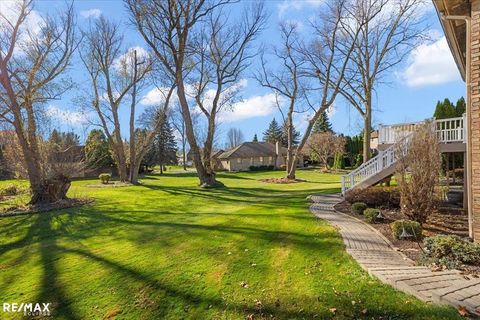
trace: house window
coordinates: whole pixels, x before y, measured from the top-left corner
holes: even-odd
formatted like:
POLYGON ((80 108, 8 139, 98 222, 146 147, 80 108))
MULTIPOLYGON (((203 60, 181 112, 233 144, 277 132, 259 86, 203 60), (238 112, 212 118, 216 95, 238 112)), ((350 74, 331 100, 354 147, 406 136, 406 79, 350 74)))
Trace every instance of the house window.
POLYGON ((273 158, 271 155, 269 158, 269 162, 272 162, 273 158))
POLYGON ((237 158, 237 163, 241 164, 240 163, 242 162, 242 159, 241 158, 237 158))
POLYGON ((259 161, 262 162, 263 162, 263 157, 259 157, 259 161))

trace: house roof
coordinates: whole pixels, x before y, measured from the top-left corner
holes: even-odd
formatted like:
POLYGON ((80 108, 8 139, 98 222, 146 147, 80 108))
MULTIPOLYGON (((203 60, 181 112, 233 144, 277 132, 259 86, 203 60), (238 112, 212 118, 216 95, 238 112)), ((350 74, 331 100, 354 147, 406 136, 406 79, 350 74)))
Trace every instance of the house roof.
MULTIPOLYGON (((258 157, 265 156, 276 156, 276 147, 274 144, 265 142, 244 142, 238 146, 223 153, 217 158, 221 159, 244 158, 258 157)), ((280 151, 281 155, 286 155, 287 149, 282 146, 280 151)))
POLYGON ((465 80, 466 58, 466 22, 463 20, 450 20, 444 19, 441 17, 450 15, 461 16, 470 16, 471 12, 470 0, 433 0, 438 15, 446 36, 447 41, 455 61, 463 79, 465 80))

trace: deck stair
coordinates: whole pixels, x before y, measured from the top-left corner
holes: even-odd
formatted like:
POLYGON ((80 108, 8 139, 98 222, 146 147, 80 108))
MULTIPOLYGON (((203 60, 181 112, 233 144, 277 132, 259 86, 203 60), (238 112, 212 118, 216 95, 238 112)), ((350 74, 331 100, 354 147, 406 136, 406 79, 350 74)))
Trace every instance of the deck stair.
MULTIPOLYGON (((379 146, 381 145, 385 148, 379 148, 379 154, 346 175, 342 176, 342 194, 354 189, 370 187, 380 182, 395 173, 395 165, 398 159, 408 152, 409 142, 417 126, 426 123, 423 122, 385 126, 381 126, 379 132, 379 146)), ((450 152, 458 150, 451 148, 459 145, 464 146, 466 136, 464 123, 466 123, 465 116, 455 118, 436 120, 432 120, 432 124, 436 133, 443 152, 450 152)))

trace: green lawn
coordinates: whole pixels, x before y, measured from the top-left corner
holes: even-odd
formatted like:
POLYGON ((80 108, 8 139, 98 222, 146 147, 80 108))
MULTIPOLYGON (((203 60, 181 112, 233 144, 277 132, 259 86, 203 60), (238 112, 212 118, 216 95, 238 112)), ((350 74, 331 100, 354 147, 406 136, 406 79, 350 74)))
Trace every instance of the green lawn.
MULTIPOLYGON (((283 175, 282 171, 217 175, 226 187, 209 190, 199 189, 193 173, 168 173, 163 176, 150 176, 143 179, 144 185, 118 188, 91 188, 86 185, 99 182, 95 180, 75 181, 70 196, 87 196, 96 199, 95 203, 79 208, 40 214, 0 219, 0 295, 2 302, 54 302, 53 314, 55 319, 244 319, 253 314, 253 318, 300 319, 350 319, 354 318, 383 319, 454 319, 458 315, 453 308, 427 305, 369 277, 345 252, 339 234, 325 222, 315 219, 309 212, 305 196, 317 192, 339 192, 339 175, 302 171, 298 175, 309 182, 285 185, 262 184, 258 179, 283 175), (336 307, 336 315, 330 311, 336 307)), ((0 312, 0 319, 8 319, 11 315, 0 312)))

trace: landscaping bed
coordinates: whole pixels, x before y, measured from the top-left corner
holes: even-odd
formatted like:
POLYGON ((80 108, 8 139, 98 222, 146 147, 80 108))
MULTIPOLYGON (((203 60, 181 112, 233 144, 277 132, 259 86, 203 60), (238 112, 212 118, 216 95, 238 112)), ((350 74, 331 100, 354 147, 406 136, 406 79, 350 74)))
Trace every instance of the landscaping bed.
MULTIPOLYGON (((368 223, 390 241, 394 247, 404 254, 419 265, 425 265, 435 269, 441 269, 454 268, 459 270, 468 278, 480 278, 480 258, 471 263, 464 263, 456 261, 457 257, 451 252, 445 253, 446 257, 432 257, 432 252, 428 250, 425 245, 424 239, 433 239, 433 245, 443 244, 444 250, 460 246, 467 243, 468 249, 460 248, 460 259, 464 256, 471 256, 480 253, 479 247, 472 253, 474 245, 468 244, 469 242, 462 240, 465 237, 459 225, 462 221, 463 217, 457 209, 455 214, 449 214, 451 210, 447 210, 444 208, 437 210, 430 216, 421 233, 422 239, 416 240, 411 237, 407 239, 398 239, 393 236, 391 223, 401 220, 408 221, 406 216, 402 214, 399 208, 383 208, 379 210, 384 219, 375 221, 375 223, 369 223, 366 211, 368 206, 362 205, 358 202, 353 205, 347 201, 343 201, 335 205, 335 210, 352 216, 368 223), (445 228, 439 227, 431 227, 440 225, 439 220, 444 222, 445 228), (446 232, 446 230, 454 230, 451 232, 446 232), (446 240, 451 241, 442 244, 446 240)), ((354 198, 359 201, 359 196, 354 198)))

